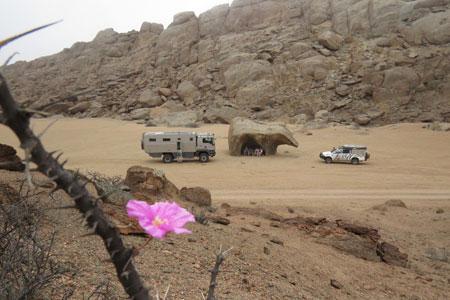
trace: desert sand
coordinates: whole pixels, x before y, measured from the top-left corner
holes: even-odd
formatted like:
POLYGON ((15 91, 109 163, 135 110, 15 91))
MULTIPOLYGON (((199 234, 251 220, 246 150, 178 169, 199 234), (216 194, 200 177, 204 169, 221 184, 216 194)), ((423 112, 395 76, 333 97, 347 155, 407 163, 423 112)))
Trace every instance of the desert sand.
MULTIPOLYGON (((415 202, 422 200, 444 202, 450 199, 450 135, 445 132, 435 132, 423 129, 420 124, 402 124, 356 130, 343 127, 334 127, 310 131, 313 135, 306 135, 300 127, 290 126, 300 144, 299 149, 282 145, 275 157, 233 157, 228 154, 227 133, 229 125, 212 125, 194 129, 182 128, 147 127, 135 123, 109 119, 60 119, 43 135, 43 142, 48 150, 63 150, 65 158, 69 158, 68 167, 82 171, 93 170, 109 175, 125 175, 128 168, 134 164, 163 170, 169 179, 179 187, 188 186, 203 186, 211 191, 216 201, 224 201, 244 204, 251 200, 267 205, 292 205, 302 203, 306 205, 340 205, 342 200, 357 201, 356 205, 371 205, 367 202, 393 198, 415 202), (180 163, 164 164, 160 160, 151 158, 140 149, 141 134, 146 131, 178 131, 213 132, 216 136, 217 155, 208 164, 202 164, 197 161, 187 161, 180 163), (357 166, 346 164, 325 165, 318 157, 319 153, 340 144, 366 144, 372 157, 368 162, 357 166)), ((19 143, 8 129, 0 127, 1 141, 18 147, 19 143)), ((32 124, 35 131, 40 133, 53 119, 36 119, 32 124)))
MULTIPOLYGON (((287 207, 297 215, 326 217, 330 220, 342 219, 378 229, 383 240, 393 243, 403 252, 408 253, 409 268, 395 267, 378 262, 365 261, 316 242, 317 236, 302 233, 297 230, 275 226, 267 220, 262 220, 250 215, 233 215, 229 226, 194 224, 192 240, 185 236, 172 237, 167 243, 153 242, 136 260, 148 283, 160 290, 165 290, 168 282, 172 283, 171 295, 175 299, 193 299, 207 286, 212 254, 219 245, 234 246, 233 254, 225 265, 218 292, 225 299, 448 299, 450 263, 450 133, 425 130, 421 124, 398 124, 381 127, 355 130, 343 127, 333 127, 309 131, 313 135, 306 135, 302 127, 290 126, 300 144, 300 148, 280 147, 278 155, 270 157, 230 157, 227 151, 227 125, 211 125, 195 129, 151 127, 112 119, 63 119, 52 125, 42 138, 47 150, 63 150, 69 168, 78 168, 82 171, 93 170, 109 175, 124 176, 131 165, 138 165, 164 170, 166 176, 180 188, 184 186, 203 186, 212 192, 214 207, 226 202, 232 205, 267 209, 288 217, 287 207), (149 157, 139 148, 142 132, 163 130, 206 131, 216 133, 218 154, 207 165, 196 161, 167 164, 149 157), (367 163, 356 166, 348 164, 325 164, 318 158, 319 152, 344 143, 366 144, 372 157, 367 163), (407 207, 375 208, 390 199, 402 200, 407 207), (339 291, 329 285, 330 279, 336 279, 345 286, 339 291), (284 240, 284 246, 276 245, 268 241, 272 235, 284 240), (194 279, 186 281, 185 272, 189 272, 194 279), (161 254, 165 260, 157 260, 161 254)), ((57 246, 62 260, 71 261, 75 256, 82 271, 74 280, 79 291, 95 289, 96 284, 107 275, 120 292, 109 264, 98 264, 104 256, 102 246, 96 238, 85 240, 76 238, 85 232, 77 223, 77 212, 50 210, 51 217, 57 220, 59 234, 57 246)), ((3 125, 0 129, 0 141, 18 147, 18 140, 3 125)), ((40 119, 32 121, 33 129, 39 134, 53 119, 40 119)), ((136 237, 127 237, 127 242, 136 245, 143 243, 136 237)), ((71 203, 62 193, 60 202, 52 205, 71 203)), ((0 176, 11 176, 7 172, 0 176)))

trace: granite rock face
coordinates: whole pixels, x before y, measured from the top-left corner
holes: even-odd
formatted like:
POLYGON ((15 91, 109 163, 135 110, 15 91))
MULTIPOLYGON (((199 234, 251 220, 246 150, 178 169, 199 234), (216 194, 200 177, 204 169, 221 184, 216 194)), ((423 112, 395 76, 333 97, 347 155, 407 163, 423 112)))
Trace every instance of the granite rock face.
MULTIPOLYGON (((305 115, 307 120, 313 120, 316 113, 322 110, 330 112, 326 122, 350 123, 356 121, 362 125, 378 125, 395 122, 428 120, 434 122, 450 122, 450 0, 418 0, 414 1, 388 0, 278 0, 236 0, 231 4, 219 5, 197 16, 192 12, 183 12, 174 16, 172 23, 165 29, 159 24, 144 22, 138 32, 118 33, 111 29, 102 30, 92 42, 79 42, 57 54, 26 62, 19 62, 2 68, 1 72, 7 79, 15 97, 26 107, 51 113, 79 117, 120 117, 126 119, 135 119, 137 109, 149 108, 163 115, 165 102, 175 102, 185 110, 196 111, 203 120, 211 107, 220 107, 225 102, 230 104, 243 115, 254 119, 294 121, 297 115, 305 115), (380 112, 375 119, 369 115, 374 111, 380 112)), ((210 122, 224 122, 223 118, 205 117, 210 122)), ((142 118, 148 117, 138 111, 142 118)))

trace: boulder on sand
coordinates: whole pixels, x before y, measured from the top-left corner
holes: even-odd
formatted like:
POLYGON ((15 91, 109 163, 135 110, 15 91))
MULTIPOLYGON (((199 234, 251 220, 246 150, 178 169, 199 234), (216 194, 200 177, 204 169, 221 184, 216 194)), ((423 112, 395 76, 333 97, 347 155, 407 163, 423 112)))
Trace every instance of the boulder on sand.
POLYGON ((12 147, 8 145, 4 144, 0 144, 0 169, 3 169, 11 171, 23 171, 25 170, 25 166, 17 155, 17 154, 16 150, 12 147))
POLYGON ((231 155, 236 156, 244 154, 244 149, 262 149, 264 155, 272 155, 276 154, 278 146, 284 144, 296 147, 298 147, 298 143, 291 132, 284 125, 259 122, 252 121, 247 119, 238 117, 238 118, 233 119, 229 128, 228 137, 229 151, 231 155))

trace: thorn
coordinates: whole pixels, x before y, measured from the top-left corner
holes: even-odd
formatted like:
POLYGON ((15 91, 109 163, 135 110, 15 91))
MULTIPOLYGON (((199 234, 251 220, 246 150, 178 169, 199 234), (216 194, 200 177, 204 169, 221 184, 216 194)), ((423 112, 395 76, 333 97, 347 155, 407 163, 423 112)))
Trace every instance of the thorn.
POLYGON ((57 179, 61 176, 59 175, 54 175, 56 176, 52 176, 50 177, 49 175, 49 179, 52 181, 58 180, 57 179))
POLYGON ((77 200, 85 196, 85 193, 83 192, 81 193, 80 194, 73 197, 71 198, 76 201, 77 200))
POLYGON ((111 244, 113 240, 113 238, 111 237, 109 238, 107 238, 106 241, 107 248, 110 248, 111 244))
POLYGON ((94 223, 92 227, 92 230, 95 234, 96 232, 96 230, 98 225, 98 221, 94 222, 94 223))
POLYGON ((74 181, 77 181, 80 176, 80 174, 79 169, 77 169, 74 174, 73 177, 74 177, 74 181))
POLYGON ((127 269, 129 265, 132 260, 132 255, 130 255, 130 256, 123 268, 122 271, 123 272, 127 269))
POLYGON ((50 173, 52 172, 52 168, 48 168, 45 172, 45 175, 48 177, 50 177, 50 173))
POLYGON ((59 161, 59 159, 63 154, 63 152, 60 152, 54 159, 57 161, 59 161))
POLYGON ((65 168, 64 167, 68 161, 68 159, 67 159, 61 163, 61 168, 65 168))
POLYGON ((86 181, 82 183, 81 186, 83 189, 86 188, 86 187, 89 183, 89 181, 86 181))
POLYGON ((46 158, 49 158, 53 156, 54 154, 58 152, 59 151, 52 151, 48 153, 48 157, 46 158))
POLYGON ((122 277, 123 277, 128 280, 129 274, 131 272, 127 271, 124 271, 126 272, 123 272, 119 275, 122 277))
POLYGON ((115 256, 119 253, 117 252, 121 252, 118 250, 115 250, 111 251, 111 255, 110 253, 112 260, 114 257, 115 256))

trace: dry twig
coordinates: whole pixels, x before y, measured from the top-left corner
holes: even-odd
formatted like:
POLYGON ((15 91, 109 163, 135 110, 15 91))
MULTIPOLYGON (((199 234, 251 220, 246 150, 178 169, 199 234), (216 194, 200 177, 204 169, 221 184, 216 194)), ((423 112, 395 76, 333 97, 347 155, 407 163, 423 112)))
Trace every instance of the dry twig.
POLYGON ((215 265, 211 272, 211 276, 209 288, 206 300, 214 300, 216 299, 214 295, 215 289, 217 285, 217 276, 219 272, 220 265, 224 262, 227 253, 233 249, 232 247, 226 251, 222 251, 222 246, 220 246, 218 253, 217 253, 215 265))

